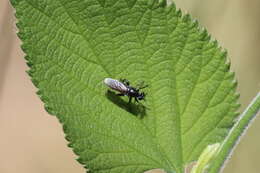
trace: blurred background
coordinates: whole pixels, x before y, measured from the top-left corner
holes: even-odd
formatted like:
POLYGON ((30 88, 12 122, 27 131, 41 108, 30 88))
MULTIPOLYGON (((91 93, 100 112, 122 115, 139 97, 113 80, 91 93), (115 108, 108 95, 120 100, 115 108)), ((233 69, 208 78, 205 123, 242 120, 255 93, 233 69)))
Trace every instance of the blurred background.
MULTIPOLYGON (((36 89, 32 84, 28 76, 25 72, 28 68, 25 63, 24 55, 20 48, 21 43, 16 34, 14 12, 8 0, 0 0, 0 137, 0 173, 72 173, 81 173, 85 172, 83 168, 75 159, 76 157, 67 145, 61 126, 56 118, 47 114, 44 109, 42 103, 35 93, 36 89)), ((219 41, 222 46, 227 49, 232 63, 231 70, 236 72, 236 77, 238 81, 238 91, 241 95, 240 102, 242 104, 241 111, 249 104, 251 99, 259 92, 260 85, 260 1, 258 0, 183 0, 175 0, 177 6, 197 19, 203 27, 206 27, 210 34, 219 41)), ((224 173, 259 173, 260 167, 260 118, 258 117, 249 129, 239 144, 230 160, 224 169, 224 173)))

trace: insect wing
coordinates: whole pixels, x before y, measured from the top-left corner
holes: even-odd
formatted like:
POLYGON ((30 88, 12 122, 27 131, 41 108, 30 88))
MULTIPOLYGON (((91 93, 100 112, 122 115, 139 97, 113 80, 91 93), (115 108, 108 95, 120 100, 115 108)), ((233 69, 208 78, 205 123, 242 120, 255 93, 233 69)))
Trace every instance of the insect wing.
POLYGON ((123 93, 127 92, 127 88, 124 84, 117 80, 109 78, 105 78, 104 83, 109 87, 112 89, 120 92, 123 93))

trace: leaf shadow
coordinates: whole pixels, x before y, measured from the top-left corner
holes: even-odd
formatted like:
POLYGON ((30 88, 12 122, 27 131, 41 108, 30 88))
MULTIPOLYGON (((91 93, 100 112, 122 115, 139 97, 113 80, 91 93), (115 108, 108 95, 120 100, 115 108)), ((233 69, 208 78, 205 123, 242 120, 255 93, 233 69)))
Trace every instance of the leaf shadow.
POLYGON ((132 102, 130 103, 126 102, 123 98, 117 95, 116 93, 109 90, 107 90, 106 95, 107 98, 112 102, 121 108, 134 115, 141 118, 142 119, 146 114, 146 107, 140 103, 132 103, 132 102))

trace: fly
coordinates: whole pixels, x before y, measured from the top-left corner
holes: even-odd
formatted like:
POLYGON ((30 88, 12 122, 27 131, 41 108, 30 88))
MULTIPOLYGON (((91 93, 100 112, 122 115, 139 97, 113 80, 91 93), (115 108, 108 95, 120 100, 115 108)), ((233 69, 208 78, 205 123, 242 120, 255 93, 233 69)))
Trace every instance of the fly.
POLYGON ((137 103, 138 102, 145 99, 145 95, 147 95, 143 92, 140 92, 141 89, 148 87, 148 85, 146 85, 142 87, 135 88, 135 87, 130 86, 130 82, 126 79, 117 80, 115 79, 109 78, 105 78, 104 81, 105 84, 110 88, 114 90, 120 92, 116 95, 121 96, 128 96, 129 98, 129 104, 131 101, 133 97, 137 103))

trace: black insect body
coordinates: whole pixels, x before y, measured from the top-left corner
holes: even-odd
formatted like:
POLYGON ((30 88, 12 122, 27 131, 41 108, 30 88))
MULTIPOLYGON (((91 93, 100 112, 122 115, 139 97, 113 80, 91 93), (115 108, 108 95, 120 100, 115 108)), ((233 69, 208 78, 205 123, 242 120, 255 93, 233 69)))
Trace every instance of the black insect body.
POLYGON ((109 78, 105 78, 104 81, 105 84, 110 88, 119 92, 121 92, 120 93, 116 95, 123 96, 128 96, 129 98, 129 104, 134 96, 136 102, 139 102, 139 100, 144 100, 145 96, 145 93, 143 92, 138 92, 141 91, 139 90, 147 87, 147 85, 142 87, 136 88, 130 86, 130 82, 129 81, 125 79, 119 80, 109 78))

